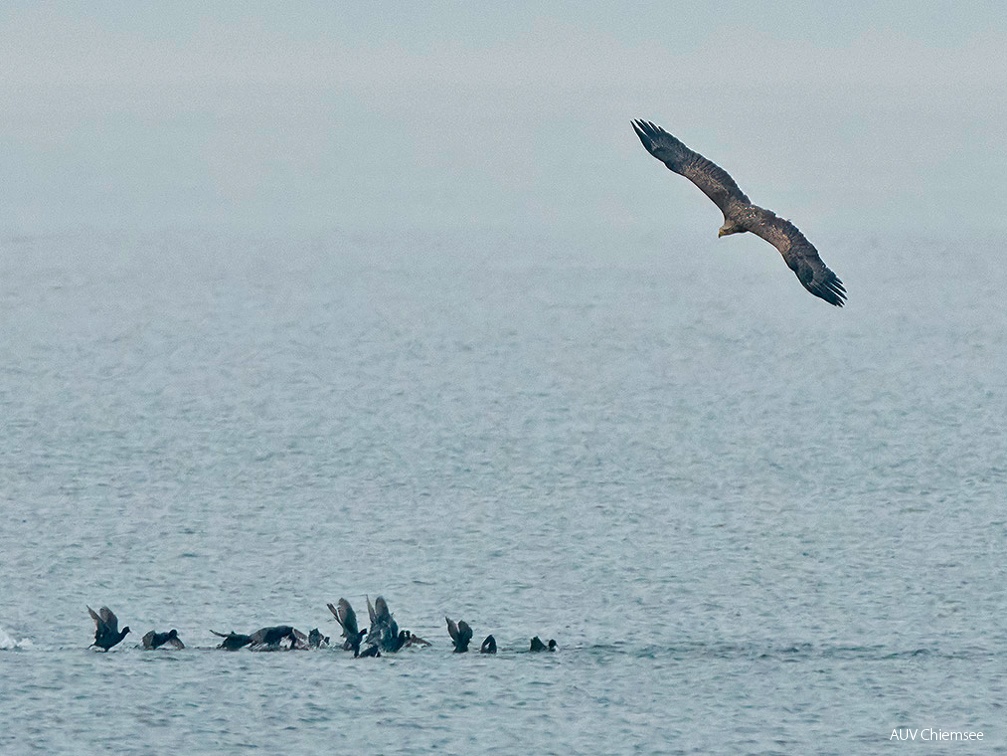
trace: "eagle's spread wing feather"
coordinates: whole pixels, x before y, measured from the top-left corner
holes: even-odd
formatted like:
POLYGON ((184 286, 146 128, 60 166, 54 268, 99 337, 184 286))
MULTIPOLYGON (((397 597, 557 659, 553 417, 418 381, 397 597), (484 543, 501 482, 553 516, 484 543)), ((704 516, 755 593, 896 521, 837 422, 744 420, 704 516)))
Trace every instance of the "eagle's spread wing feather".
POLYGON ((804 287, 811 293, 836 306, 843 306, 846 295, 846 291, 841 280, 823 262, 816 249, 804 236, 794 224, 770 211, 753 206, 756 213, 756 222, 747 224, 746 228, 778 249, 787 264, 794 272, 804 287))
POLYGON ((701 189, 722 211, 727 216, 732 203, 737 202, 749 204, 749 200, 730 175, 716 164, 688 148, 682 142, 653 123, 638 120, 633 123, 633 127, 646 149, 656 158, 664 162, 669 169, 689 179, 701 189))

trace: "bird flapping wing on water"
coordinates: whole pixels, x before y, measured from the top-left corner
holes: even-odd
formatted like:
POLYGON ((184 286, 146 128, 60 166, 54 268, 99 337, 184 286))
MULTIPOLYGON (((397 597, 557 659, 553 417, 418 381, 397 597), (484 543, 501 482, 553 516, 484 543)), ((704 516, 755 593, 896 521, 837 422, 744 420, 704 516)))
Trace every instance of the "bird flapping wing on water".
POLYGON ((326 604, 330 611, 334 616, 343 631, 342 636, 348 639, 357 635, 359 632, 355 613, 348 601, 344 598, 340 598, 336 606, 330 603, 326 604))
POLYGON ((470 642, 473 636, 473 632, 469 625, 463 620, 456 623, 451 618, 445 617, 449 634, 455 647, 455 651, 462 652, 467 651, 470 642))
POLYGON ((252 636, 244 634, 237 634, 232 630, 230 633, 226 634, 211 630, 210 632, 223 639, 218 648, 222 648, 226 650, 236 650, 251 644, 253 640, 252 636))
POLYGON ((141 642, 144 649, 156 649, 165 645, 169 645, 177 649, 184 649, 185 645, 178 636, 176 630, 173 629, 166 633, 163 633, 152 630, 147 633, 142 637, 141 642))
POLYGON ((97 614, 88 606, 88 611, 91 617, 95 621, 96 627, 96 631, 103 631, 118 634, 118 620, 115 614, 107 607, 101 607, 97 614))
POLYGON ((97 613, 88 606, 88 611, 95 624, 95 639, 92 645, 99 647, 106 651, 121 642, 130 631, 129 626, 125 627, 120 631, 118 627, 118 620, 115 614, 106 606, 101 607, 97 613))

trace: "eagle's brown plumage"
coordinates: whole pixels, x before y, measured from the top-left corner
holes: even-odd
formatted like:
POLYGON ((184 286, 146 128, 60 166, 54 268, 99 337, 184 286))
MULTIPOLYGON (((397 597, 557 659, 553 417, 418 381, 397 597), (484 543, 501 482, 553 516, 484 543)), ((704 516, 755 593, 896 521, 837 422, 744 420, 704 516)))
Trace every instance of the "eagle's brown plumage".
POLYGON ((776 247, 805 288, 813 294, 836 306, 843 306, 846 296, 846 291, 841 281, 822 261, 816 249, 790 221, 779 217, 775 213, 752 204, 727 172, 698 153, 691 150, 676 138, 651 122, 636 120, 632 124, 643 145, 653 156, 665 163, 669 169, 686 177, 699 187, 721 210, 725 219, 718 235, 746 232, 754 233, 776 247))

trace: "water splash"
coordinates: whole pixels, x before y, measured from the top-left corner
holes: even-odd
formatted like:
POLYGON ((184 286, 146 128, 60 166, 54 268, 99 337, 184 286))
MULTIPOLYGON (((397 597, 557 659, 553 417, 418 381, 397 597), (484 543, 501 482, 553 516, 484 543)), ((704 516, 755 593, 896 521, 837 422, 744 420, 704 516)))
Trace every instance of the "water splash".
POLYGON ((33 644, 30 639, 26 638, 19 639, 9 634, 6 629, 0 626, 0 650, 18 650, 31 648, 33 644))

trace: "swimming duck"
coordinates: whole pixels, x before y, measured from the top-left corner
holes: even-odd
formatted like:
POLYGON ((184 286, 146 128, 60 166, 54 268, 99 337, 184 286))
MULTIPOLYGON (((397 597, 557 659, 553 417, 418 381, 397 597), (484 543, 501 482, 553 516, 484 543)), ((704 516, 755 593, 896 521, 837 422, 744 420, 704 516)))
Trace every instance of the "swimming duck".
POLYGON ((144 649, 156 649, 166 644, 170 645, 177 649, 184 649, 185 645, 178 636, 177 629, 172 629, 166 633, 160 633, 152 630, 143 636, 141 643, 144 649))
POLYGON ((251 635, 251 645, 254 650, 276 650, 280 648, 280 643, 286 639, 290 640, 289 651, 298 648, 306 648, 307 637, 301 632, 290 626, 273 626, 261 628, 251 635))
POLYGON ((465 621, 460 621, 456 624, 451 618, 446 617, 448 631, 454 645, 454 653, 463 653, 468 651, 468 646, 473 636, 473 632, 465 621))
POLYGON ((95 638, 93 646, 97 646, 106 651, 121 642, 130 631, 128 625, 119 632, 118 628, 118 620, 115 614, 107 607, 102 607, 97 614, 88 606, 88 611, 95 624, 95 638))
POLYGON ((483 641, 480 648, 480 653, 489 654, 497 654, 497 645, 494 637, 491 633, 483 641))
POLYGON ((210 632, 219 637, 224 639, 218 647, 218 648, 232 651, 237 650, 252 643, 252 636, 236 633, 232 630, 228 635, 211 630, 210 632))
POLYGON ((308 633, 308 646, 311 648, 315 648, 328 647, 330 639, 328 636, 323 636, 319 629, 315 628, 308 633))
POLYGON ((536 636, 531 639, 530 648, 530 652, 545 652, 543 651, 553 652, 557 650, 557 644, 555 640, 551 638, 548 642, 548 645, 544 644, 538 636, 536 636))
POLYGON ((354 652, 354 658, 381 657, 381 653, 378 645, 370 645, 363 652, 359 652, 359 647, 354 652))
POLYGON ((419 646, 427 647, 432 645, 431 643, 413 634, 408 630, 403 630, 405 640, 404 647, 419 646))

